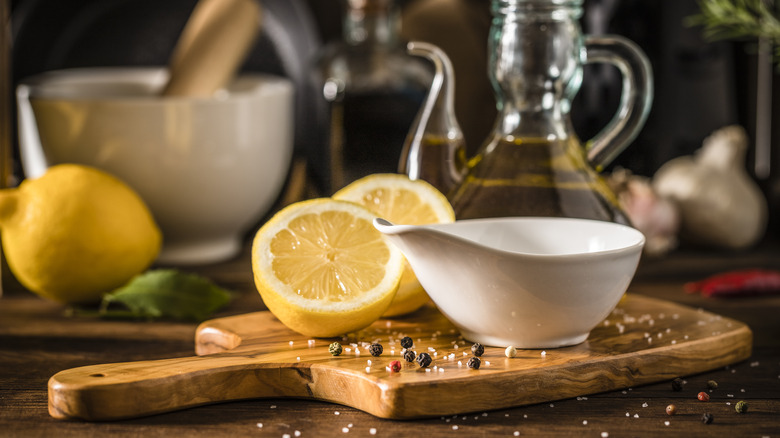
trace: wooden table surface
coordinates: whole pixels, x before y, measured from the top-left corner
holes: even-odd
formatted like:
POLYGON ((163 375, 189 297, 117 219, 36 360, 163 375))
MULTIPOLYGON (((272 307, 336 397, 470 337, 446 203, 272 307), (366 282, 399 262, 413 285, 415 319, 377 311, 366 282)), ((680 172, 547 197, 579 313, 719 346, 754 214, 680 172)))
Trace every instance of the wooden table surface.
MULTIPOLYGON (((725 299, 708 298, 683 292, 683 283, 728 270, 757 267, 780 269, 780 244, 768 243, 746 254, 682 249, 662 259, 644 259, 629 291, 696 307, 747 323, 754 332, 753 356, 746 361, 699 375, 683 376, 687 382, 682 391, 673 391, 669 382, 505 410, 405 421, 384 420, 349 407, 322 402, 296 399, 247 400, 206 406, 133 420, 96 423, 58 420, 49 416, 47 409, 47 380, 60 370, 86 365, 194 355, 195 323, 107 321, 65 315, 64 307, 26 292, 4 272, 4 294, 0 300, 0 436, 82 437, 101 436, 171 437, 226 436, 279 437, 366 436, 590 436, 594 437, 673 436, 780 437, 780 295, 725 299), (697 392, 706 389, 709 379, 719 383, 707 403, 696 400, 697 392), (750 411, 740 415, 733 409, 739 400, 748 401, 750 411), (707 411, 714 416, 713 424, 703 424, 700 417, 707 411), (676 404, 678 415, 668 416, 664 410, 668 404, 676 404)), ((207 276, 215 282, 238 293, 238 297, 215 317, 241 314, 265 308, 254 287, 247 247, 241 256, 227 263, 186 269, 207 276)))

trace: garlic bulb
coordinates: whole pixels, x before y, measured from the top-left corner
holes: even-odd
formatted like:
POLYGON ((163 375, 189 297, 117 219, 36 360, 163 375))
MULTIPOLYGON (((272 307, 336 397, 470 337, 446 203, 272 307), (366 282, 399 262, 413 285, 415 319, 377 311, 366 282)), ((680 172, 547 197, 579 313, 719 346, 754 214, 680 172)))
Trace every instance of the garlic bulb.
POLYGON ((608 178, 608 183, 615 193, 622 209, 628 216, 633 226, 645 235, 646 242, 644 248, 644 253, 650 256, 661 256, 676 248, 678 243, 677 235, 680 227, 680 216, 676 203, 658 195, 652 187, 649 178, 643 176, 633 175, 630 171, 623 169, 616 169, 608 178))
POLYGON ((663 165, 653 177, 653 187, 659 195, 670 198, 677 203, 681 214, 681 237, 692 242, 730 249, 741 249, 751 246, 763 237, 767 220, 767 203, 757 184, 750 178, 745 170, 744 163, 747 146, 747 135, 741 126, 728 126, 717 131, 704 140, 703 145, 694 155, 675 158, 663 165))

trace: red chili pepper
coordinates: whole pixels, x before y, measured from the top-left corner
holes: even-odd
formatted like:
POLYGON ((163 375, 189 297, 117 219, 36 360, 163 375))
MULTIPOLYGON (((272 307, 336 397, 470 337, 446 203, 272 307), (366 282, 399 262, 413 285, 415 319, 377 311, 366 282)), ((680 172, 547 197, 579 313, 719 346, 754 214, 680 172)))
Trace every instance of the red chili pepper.
POLYGON ((780 293, 780 271, 760 269, 748 269, 746 270, 737 270, 715 275, 700 281, 686 283, 684 286, 685 291, 689 293, 694 293, 698 292, 705 296, 722 296, 726 297, 731 296, 739 296, 773 294, 780 293))

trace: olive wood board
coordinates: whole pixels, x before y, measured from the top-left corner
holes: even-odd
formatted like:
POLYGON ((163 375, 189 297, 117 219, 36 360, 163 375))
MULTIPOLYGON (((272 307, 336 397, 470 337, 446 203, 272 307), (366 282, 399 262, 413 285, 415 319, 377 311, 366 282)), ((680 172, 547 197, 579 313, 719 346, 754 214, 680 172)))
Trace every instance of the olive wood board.
POLYGON ((516 357, 508 358, 503 347, 486 347, 479 370, 466 366, 472 343, 462 338, 452 324, 434 307, 426 307, 405 318, 381 319, 365 330, 337 339, 312 339, 289 330, 267 311, 215 319, 201 323, 196 332, 196 356, 147 361, 94 365, 64 370, 52 376, 48 384, 49 412, 54 418, 99 421, 138 417, 220 402, 261 398, 295 398, 319 400, 350 406, 382 418, 407 419, 500 409, 564 399, 651 383, 707 371, 747 359, 751 354, 752 332, 745 324, 713 313, 639 295, 627 294, 608 317, 592 331, 587 341, 575 346, 544 350, 517 350, 516 357), (429 352, 434 362, 427 368, 403 360, 400 339, 404 336, 412 337, 416 353, 429 352), (380 342, 385 350, 378 358, 370 355, 367 346, 372 342, 380 342), (340 356, 331 356, 328 347, 335 340, 345 348, 340 356), (403 367, 398 373, 390 370, 389 363, 398 359, 403 367))

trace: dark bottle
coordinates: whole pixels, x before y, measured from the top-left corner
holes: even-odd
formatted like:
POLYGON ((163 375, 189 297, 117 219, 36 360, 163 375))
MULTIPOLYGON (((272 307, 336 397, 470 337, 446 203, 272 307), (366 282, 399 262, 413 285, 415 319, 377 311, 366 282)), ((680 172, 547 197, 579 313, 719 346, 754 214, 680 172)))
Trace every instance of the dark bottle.
POLYGON ((363 176, 373 173, 396 173, 405 138, 424 99, 432 79, 432 67, 426 61, 407 54, 404 42, 400 41, 400 14, 397 6, 393 0, 342 0, 344 5, 343 38, 324 47, 316 62, 314 79, 329 109, 327 148, 328 174, 325 191, 330 193, 363 176))

